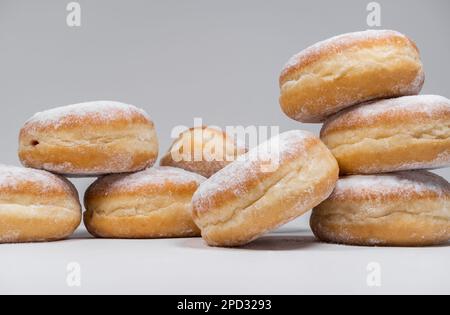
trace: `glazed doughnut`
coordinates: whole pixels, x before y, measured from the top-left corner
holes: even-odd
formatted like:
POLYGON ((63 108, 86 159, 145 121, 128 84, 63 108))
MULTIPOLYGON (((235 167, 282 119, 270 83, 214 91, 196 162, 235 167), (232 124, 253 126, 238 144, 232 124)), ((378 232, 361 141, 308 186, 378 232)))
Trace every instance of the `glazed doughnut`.
POLYGON ((280 135, 251 150, 242 158, 224 168, 202 184, 193 197, 194 220, 201 229, 203 237, 210 246, 234 247, 244 245, 254 240, 265 233, 291 221, 314 207, 327 198, 332 192, 338 177, 338 166, 335 159, 323 143, 316 137, 309 132, 297 131, 291 131, 280 135))
POLYGON ((385 100, 359 106, 342 112, 329 119, 322 129, 321 138, 338 160, 342 174, 372 174, 407 170, 440 168, 450 165, 450 100, 440 96, 410 96, 395 99, 385 100))
POLYGON ((239 156, 247 152, 245 145, 241 144, 226 133, 214 128, 203 127, 199 128, 193 128, 181 133, 179 137, 173 144, 166 155, 161 159, 161 166, 169 166, 181 168, 188 171, 196 173, 208 178, 235 160, 239 156))
POLYGON ((132 172, 141 170, 153 165, 157 158, 158 152, 158 142, 153 122, 144 111, 133 106, 115 102, 101 101, 72 105, 54 109, 37 114, 26 123, 20 133, 20 144, 19 155, 20 159, 25 166, 49 171, 70 176, 95 176, 112 173, 132 172))
POLYGON ((134 174, 110 175, 99 179, 90 186, 85 195, 85 206, 87 210, 84 215, 84 221, 89 232, 96 237, 132 239, 182 237, 192 237, 199 236, 200 232, 192 218, 192 196, 200 184, 205 180, 202 176, 179 169, 169 167, 151 168, 134 174))
POLYGON ((301 122, 323 122, 326 118, 344 108, 364 102, 382 98, 388 98, 419 94, 423 85, 425 76, 417 47, 409 38, 395 31, 377 30, 346 34, 332 38, 308 48, 291 59, 283 70, 280 79, 281 94, 280 101, 283 111, 290 117, 301 122))
POLYGON ((77 192, 72 184, 65 179, 47 172, 43 171, 0 165, 0 243, 12 243, 37 242, 61 240, 71 235, 81 223, 81 208, 77 192))
POLYGON ((441 177, 425 171, 414 172, 403 172, 380 175, 362 175, 345 177, 339 180, 336 189, 330 198, 313 210, 311 221, 311 226, 315 235, 321 240, 327 242, 351 245, 372 246, 429 246, 448 242, 450 238, 450 184, 441 177))

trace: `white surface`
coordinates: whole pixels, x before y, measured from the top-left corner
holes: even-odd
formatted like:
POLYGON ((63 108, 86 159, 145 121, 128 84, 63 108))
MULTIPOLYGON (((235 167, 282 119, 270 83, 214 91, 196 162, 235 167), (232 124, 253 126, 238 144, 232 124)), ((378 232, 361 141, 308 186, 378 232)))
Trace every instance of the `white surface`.
POLYGON ((242 249, 225 249, 209 248, 199 239, 151 240, 93 240, 83 231, 78 232, 73 239, 62 242, 42 244, 0 245, 0 294, 27 293, 92 294, 96 293, 129 294, 278 294, 353 293, 368 294, 399 293, 450 294, 450 288, 450 254, 448 246, 429 248, 365 248, 320 244, 306 231, 296 231, 291 228, 286 228, 280 232, 265 237, 242 249), (81 265, 81 287, 68 287, 66 265, 75 261, 81 265), (372 261, 381 265, 381 287, 368 287, 367 282, 367 267, 372 261))

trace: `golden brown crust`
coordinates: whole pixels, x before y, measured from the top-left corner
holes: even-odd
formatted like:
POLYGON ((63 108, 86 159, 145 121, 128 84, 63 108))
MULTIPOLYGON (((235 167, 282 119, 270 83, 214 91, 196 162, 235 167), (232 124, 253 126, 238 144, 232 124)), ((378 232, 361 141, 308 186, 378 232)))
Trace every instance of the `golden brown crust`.
POLYGON ((439 96, 414 96, 380 101, 359 106, 342 112, 329 119, 321 130, 321 138, 330 149, 338 161, 342 174, 369 174, 418 169, 432 169, 450 165, 450 100, 439 96))
MULTIPOLYGON (((227 189, 218 189, 204 199, 199 198, 196 202, 195 211, 199 213, 204 212, 210 212, 219 209, 223 205, 229 203, 238 202, 243 197, 236 191, 241 191, 243 188, 247 191, 255 190, 260 186, 262 182, 272 179, 276 175, 280 175, 280 168, 277 169, 277 173, 271 172, 265 172, 261 171, 266 161, 255 159, 253 163, 245 163, 241 169, 234 171, 228 171, 227 175, 231 176, 233 175, 239 178, 239 180, 227 180, 227 189)), ((281 152, 279 164, 282 166, 297 162, 300 157, 304 157, 304 153, 312 150, 316 146, 322 144, 318 138, 308 135, 309 136, 298 140, 292 144, 289 151, 281 152)), ((225 177, 222 173, 218 175, 225 177)), ((203 192, 200 190, 199 194, 203 192)), ((248 161, 250 158, 246 158, 248 161)))
POLYGON ((288 222, 301 215, 325 199, 333 190, 338 174, 338 168, 335 160, 323 144, 309 132, 293 131, 271 139, 268 143, 250 151, 242 161, 235 162, 216 174, 200 186, 193 198, 194 214, 194 220, 201 229, 203 237, 210 246, 238 246, 245 245, 268 231, 288 222), (268 168, 269 164, 263 153, 268 147, 273 148, 280 145, 278 158, 279 165, 272 169, 268 168))
POLYGON ((61 174, 79 176, 83 175, 94 176, 105 174, 139 171, 153 165, 158 157, 158 142, 154 125, 145 112, 133 106, 114 102, 93 102, 73 105, 37 114, 25 124, 20 133, 20 140, 19 157, 25 166, 46 170, 61 174))
POLYGON ((371 176, 351 176, 342 178, 338 183, 334 192, 330 198, 315 208, 311 220, 311 226, 315 235, 322 241, 350 245, 373 246, 428 246, 446 243, 450 240, 450 184, 439 176, 423 171, 417 171, 371 176))
POLYGON ((61 240, 71 235, 81 223, 81 208, 76 190, 72 184, 65 179, 49 173, 42 171, 5 166, 0 166, 0 243, 12 243, 35 242, 61 240))
POLYGON ((312 228, 317 238, 325 242, 347 245, 364 246, 382 246, 405 247, 418 247, 439 245, 449 242, 449 225, 447 221, 426 217, 421 218, 415 215, 405 214, 394 214, 384 218, 376 219, 369 219, 364 222, 355 222, 351 223, 347 222, 344 224, 336 223, 336 219, 332 217, 323 217, 313 214, 311 221, 312 228))
POLYGON ((190 213, 190 208, 185 206, 180 206, 169 210, 165 209, 164 212, 151 214, 146 216, 116 217, 102 215, 95 212, 87 211, 84 215, 84 220, 89 233, 98 238, 127 239, 181 238, 184 237, 198 237, 201 235, 199 229, 192 220, 190 213))
POLYGON ((222 169, 235 160, 241 155, 247 153, 247 148, 239 144, 225 132, 212 128, 206 127, 196 128, 192 128, 180 134, 177 140, 175 140, 170 149, 162 159, 160 163, 161 166, 168 166, 177 167, 192 172, 196 173, 208 178, 222 169))
POLYGON ((424 80, 423 68, 416 45, 407 37, 397 32, 391 31, 367 31, 365 32, 346 34, 312 46, 293 58, 284 69, 280 79, 281 93, 280 102, 283 110, 289 117, 302 122, 322 122, 329 116, 349 106, 376 99, 418 94, 423 86, 424 80))
POLYGON ((369 31, 365 32, 344 34, 330 39, 320 43, 316 44, 321 46, 312 46, 292 58, 292 59, 283 70, 280 79, 280 86, 293 79, 298 71, 302 71, 312 64, 318 62, 322 61, 337 54, 341 54, 356 47, 361 49, 364 48, 370 48, 379 45, 389 45, 387 44, 412 46, 419 54, 419 51, 415 43, 407 37, 395 31, 369 31))
POLYGON ((160 167, 133 174, 111 175, 99 179, 88 188, 85 197, 85 205, 87 210, 84 216, 86 225, 90 233, 97 237, 112 238, 145 238, 184 237, 199 236, 199 231, 192 219, 192 196, 204 178, 199 175, 179 169, 168 167, 160 167))

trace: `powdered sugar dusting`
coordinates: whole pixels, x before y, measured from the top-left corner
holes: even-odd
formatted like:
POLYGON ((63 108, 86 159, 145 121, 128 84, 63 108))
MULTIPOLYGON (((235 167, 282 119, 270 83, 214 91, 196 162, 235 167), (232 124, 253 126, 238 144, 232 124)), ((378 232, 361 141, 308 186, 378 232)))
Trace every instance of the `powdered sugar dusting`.
POLYGON ((425 72, 423 66, 422 66, 414 81, 407 85, 397 87, 400 92, 404 95, 416 95, 420 93, 424 85, 425 81, 425 72))
POLYGON ((345 34, 336 36, 326 40, 317 43, 304 50, 298 54, 292 57, 284 67, 283 72, 285 72, 298 65, 305 62, 311 55, 315 55, 320 53, 323 51, 332 51, 337 52, 341 50, 343 46, 345 46, 362 41, 378 39, 382 39, 394 36, 397 37, 406 38, 406 36, 398 32, 390 30, 366 30, 368 31, 349 33, 345 34))
POLYGON ((370 165, 364 166, 364 170, 356 171, 354 173, 364 173, 371 174, 393 172, 401 171, 418 170, 431 170, 448 167, 450 166, 450 152, 443 152, 437 155, 436 155, 434 159, 427 161, 402 161, 402 163, 397 165, 390 165, 384 167, 377 163, 370 165))
POLYGON ((372 102, 359 105, 355 107, 343 111, 330 118, 328 122, 324 125, 324 130, 335 127, 349 126, 362 122, 367 123, 371 123, 373 119, 385 114, 392 114, 408 112, 424 114, 431 118, 444 112, 450 113, 450 100, 442 96, 434 95, 421 95, 417 96, 408 96, 372 102))
POLYGON ((0 165, 0 189, 14 189, 21 185, 28 183, 33 183, 38 185, 42 192, 65 189, 69 192, 70 189, 67 183, 57 176, 47 172, 43 171, 25 168, 17 167, 12 166, 0 165))
POLYGON ((293 119, 304 122, 322 122, 335 113, 345 108, 376 99, 419 94, 425 80, 425 75, 419 54, 414 43, 401 33, 389 30, 368 30, 368 31, 344 34, 318 43, 304 50, 290 59, 283 69, 280 78, 281 97, 280 102, 286 113, 293 119), (345 84, 353 75, 358 76, 365 73, 373 74, 379 77, 390 76, 389 80, 381 82, 379 86, 371 88, 364 84, 345 84), (336 90, 332 93, 327 93, 322 89, 334 84, 336 90), (315 90, 316 97, 307 97, 309 89, 315 90), (391 77, 394 69, 401 72, 398 77, 391 77), (307 82, 316 82, 313 88, 307 82), (387 65, 393 66, 388 70, 387 65), (363 55, 359 56, 360 50, 363 55))
POLYGON ((110 101, 97 101, 93 102, 89 102, 60 107, 35 114, 27 123, 28 124, 33 123, 43 125, 56 124, 61 120, 69 117, 77 119, 81 119, 87 116, 94 116, 101 121, 107 121, 113 119, 119 113, 124 117, 129 117, 138 114, 150 119, 148 115, 145 111, 134 106, 122 103, 110 101))
POLYGON ((413 171, 411 172, 401 172, 389 174, 373 175, 359 175, 344 177, 339 180, 331 199, 336 198, 345 198, 350 193, 363 196, 379 195, 381 197, 394 194, 396 195, 400 194, 406 198, 412 194, 418 195, 432 192, 440 196, 450 195, 450 184, 444 179, 432 173, 424 171, 413 171))
POLYGON ((341 47, 345 46, 362 41, 378 39, 382 39, 394 36, 397 37, 406 38, 406 36, 396 31, 388 30, 366 30, 368 31, 349 33, 336 36, 317 43, 307 48, 291 58, 284 67, 283 71, 286 71, 295 66, 302 63, 312 55, 315 55, 325 50, 338 52, 341 48, 341 47))
POLYGON ((129 174, 110 175, 102 178, 92 185, 94 189, 104 190, 108 192, 110 191, 123 190, 149 186, 163 186, 169 183, 183 185, 193 183, 199 185, 205 180, 205 178, 197 174, 186 171, 178 168, 168 167, 155 167, 140 172, 129 174))
POLYGON ((202 184, 193 197, 193 203, 203 203, 208 204, 213 196, 228 191, 237 197, 246 193, 252 187, 248 187, 247 182, 260 179, 264 172, 265 165, 268 173, 275 171, 277 166, 279 167, 279 163, 295 154, 306 154, 306 150, 302 150, 305 144, 305 140, 314 136, 310 132, 296 130, 284 133, 271 139, 238 158, 238 160, 229 165, 214 175, 202 184), (270 166, 276 166, 271 171, 270 166))
POLYGON ((407 96, 398 98, 382 100, 361 105, 350 111, 353 115, 359 115, 362 117, 369 117, 389 112, 408 111, 425 113, 429 116, 442 111, 450 111, 450 100, 444 97, 435 95, 419 95, 417 96, 407 96))

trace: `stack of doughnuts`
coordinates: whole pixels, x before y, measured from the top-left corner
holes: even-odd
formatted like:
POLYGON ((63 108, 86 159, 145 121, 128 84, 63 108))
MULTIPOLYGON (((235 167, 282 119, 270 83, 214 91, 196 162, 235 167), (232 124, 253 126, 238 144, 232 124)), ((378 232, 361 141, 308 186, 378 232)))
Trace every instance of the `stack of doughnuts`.
POLYGON ((134 106, 116 102, 104 101, 75 104, 38 113, 25 123, 19 136, 19 158, 26 169, 0 165, 0 243, 36 242, 61 240, 71 235, 81 223, 82 216, 78 192, 66 177, 98 177, 85 193, 84 223, 94 237, 137 239, 189 237, 202 236, 208 245, 228 247, 242 246, 314 209, 311 218, 312 231, 321 241, 352 245, 379 246, 427 246, 450 241, 450 184, 444 179, 425 170, 450 166, 450 100, 442 96, 420 95, 425 76, 418 48, 407 36, 394 31, 368 31, 338 36, 312 46, 292 58, 283 70, 280 79, 282 109, 289 117, 304 123, 324 122, 320 138, 308 132, 297 130, 283 133, 249 150, 232 136, 212 127, 197 127, 182 132, 155 168, 159 147, 154 123, 146 112, 134 106))
POLYGON ((180 135, 161 162, 161 167, 152 168, 158 158, 159 146, 154 123, 146 112, 132 105, 108 101, 97 101, 61 107, 38 113, 26 122, 20 132, 19 143, 19 157, 25 168, 0 166, 0 243, 34 242, 60 240, 70 236, 81 223, 81 209, 78 194, 73 185, 64 177, 100 177, 86 190, 84 222, 89 232, 95 237, 110 238, 155 238, 200 236, 200 230, 194 222, 192 214, 192 197, 201 183, 241 155, 246 153, 247 149, 225 133, 207 127, 190 129, 180 135), (199 148, 200 156, 196 155, 199 148))
MULTIPOLYGON (((158 158, 159 146, 154 124, 146 112, 134 106, 116 102, 100 101, 72 105, 58 108, 39 113, 26 122, 20 133, 20 143, 19 156, 24 166, 40 170, 51 178, 56 177, 48 172, 73 177, 99 177, 89 188, 85 195, 85 224, 89 232, 96 237, 113 238, 153 238, 199 236, 199 231, 192 218, 191 211, 192 196, 204 178, 199 175, 180 169, 170 167, 152 168, 158 158)), ((43 218, 29 217, 24 213, 26 222, 39 229, 55 223, 55 232, 48 231, 48 235, 32 234, 27 230, 21 232, 21 222, 16 220, 14 224, 6 225, 7 230, 0 230, 0 241, 18 242, 27 241, 56 240, 69 235, 68 228, 57 234, 57 219, 65 213, 61 210, 43 218)), ((11 184, 18 189, 26 186, 20 182, 11 184)), ((77 196, 78 210, 78 226, 80 222, 81 212, 77 196)), ((30 198, 30 202, 41 204, 39 198, 30 198)), ((60 178, 60 186, 69 182, 60 178)), ((74 199, 74 194, 66 196, 74 199)))
POLYGON ((317 44, 294 56, 284 69, 280 77, 281 93, 280 101, 283 111, 290 117, 301 122, 325 122, 321 132, 321 139, 334 155, 339 165, 341 177, 332 196, 313 210, 311 225, 316 236, 322 241, 353 245, 410 246, 436 245, 450 241, 450 186, 447 181, 424 170, 450 166, 450 100, 442 96, 430 95, 418 95, 424 83, 424 72, 418 48, 409 38, 395 31, 368 31, 338 36, 317 44))
POLYGON ((141 171, 153 165, 158 157, 158 142, 153 122, 144 111, 134 106, 110 101, 100 101, 72 105, 58 108, 36 114, 24 124, 19 137, 19 157, 25 168, 6 166, 0 166, 0 243, 35 242, 61 240, 71 235, 81 223, 81 207, 78 193, 73 185, 63 176, 76 177, 84 177, 101 176, 113 173, 123 173, 141 171))

